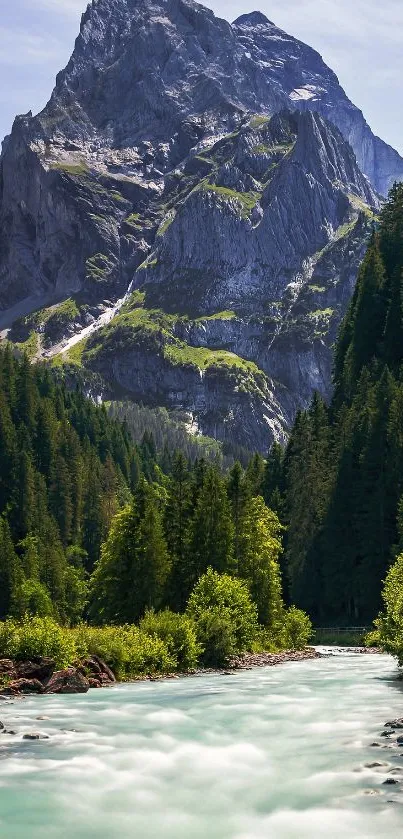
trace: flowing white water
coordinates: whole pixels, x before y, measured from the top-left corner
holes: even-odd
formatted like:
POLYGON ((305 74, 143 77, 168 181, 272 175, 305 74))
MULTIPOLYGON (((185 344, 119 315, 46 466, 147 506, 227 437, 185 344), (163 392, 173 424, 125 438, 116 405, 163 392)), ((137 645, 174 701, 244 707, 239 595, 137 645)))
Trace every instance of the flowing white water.
POLYGON ((0 735, 0 836, 9 839, 105 839, 271 839, 341 839, 401 837, 403 829, 403 791, 382 783, 394 767, 403 766, 403 755, 379 735, 386 720, 403 714, 403 689, 396 679, 397 667, 388 656, 344 655, 225 676, 207 676, 162 682, 129 684, 76 696, 31 698, 12 704, 0 703, 0 720, 19 731, 17 737, 0 735), (34 742, 21 740, 22 733, 35 730, 49 734, 50 740, 34 742), (381 768, 365 768, 365 763, 385 762, 381 768), (375 739, 383 745, 377 748, 369 746, 375 739), (39 715, 49 718, 37 721, 39 715))

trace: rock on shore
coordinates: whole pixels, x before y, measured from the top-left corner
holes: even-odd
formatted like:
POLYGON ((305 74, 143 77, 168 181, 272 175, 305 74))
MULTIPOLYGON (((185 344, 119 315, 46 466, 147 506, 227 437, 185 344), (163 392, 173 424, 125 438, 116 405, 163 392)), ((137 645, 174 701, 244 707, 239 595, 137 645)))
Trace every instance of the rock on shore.
POLYGON ((85 693, 91 688, 96 688, 110 685, 116 681, 114 674, 105 662, 95 655, 84 660, 77 666, 73 666, 60 670, 56 670, 56 663, 50 658, 38 657, 28 661, 20 662, 4 659, 0 659, 0 675, 8 681, 1 690, 2 696, 18 696, 33 693, 57 693, 61 694, 72 693, 85 693))

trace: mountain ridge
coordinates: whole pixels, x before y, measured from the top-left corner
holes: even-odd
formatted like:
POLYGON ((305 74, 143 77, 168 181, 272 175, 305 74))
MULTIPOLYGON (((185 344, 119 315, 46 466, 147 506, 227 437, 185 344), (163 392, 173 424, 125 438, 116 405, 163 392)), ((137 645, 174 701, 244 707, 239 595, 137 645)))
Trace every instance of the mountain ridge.
POLYGON ((0 244, 0 298, 2 327, 7 327, 7 307, 36 310, 8 334, 21 346, 30 340, 34 357, 48 357, 64 348, 67 363, 80 335, 86 338, 73 357, 106 377, 104 393, 121 388, 144 399, 149 395, 151 379, 172 382, 161 394, 162 405, 193 411, 196 425, 206 434, 241 436, 241 442, 263 450, 273 436, 281 440, 297 409, 308 402, 315 387, 326 396, 330 387, 331 345, 354 285, 358 266, 380 197, 396 174, 403 176, 403 159, 375 138, 318 53, 277 28, 259 12, 242 15, 232 25, 191 0, 94 0, 84 13, 72 57, 59 75, 49 103, 39 115, 18 117, 1 155, 0 244), (144 296, 141 316, 136 302, 131 315, 130 351, 110 336, 121 336, 120 301, 139 291, 144 296), (147 360, 155 372, 141 385, 141 365, 146 357, 139 350, 139 341, 147 345, 147 360), (211 392, 205 389, 217 368, 220 372, 211 392), (106 338, 108 353, 98 346, 106 338), (258 372, 244 366, 255 362, 258 372))

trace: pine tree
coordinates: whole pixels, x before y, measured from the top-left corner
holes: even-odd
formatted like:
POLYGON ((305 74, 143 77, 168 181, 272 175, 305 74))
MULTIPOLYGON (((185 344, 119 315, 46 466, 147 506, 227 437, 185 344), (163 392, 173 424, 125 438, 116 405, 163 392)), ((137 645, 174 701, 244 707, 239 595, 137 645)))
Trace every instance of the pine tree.
POLYGON ((167 583, 171 567, 171 563, 164 535, 161 515, 158 504, 158 500, 152 488, 147 487, 144 509, 138 528, 136 555, 136 570, 133 582, 133 601, 134 617, 137 621, 148 609, 161 607, 166 591, 167 583))
POLYGON ((234 530, 232 522, 230 504, 227 496, 225 484, 215 467, 208 467, 206 471, 195 511, 191 534, 188 569, 188 588, 189 592, 202 574, 206 572, 208 567, 220 573, 233 571, 233 544, 234 530))
POLYGON ((102 547, 101 556, 95 567, 91 582, 91 613, 104 622, 134 622, 139 620, 148 608, 161 606, 170 569, 170 562, 163 531, 161 516, 158 506, 158 500, 152 487, 144 483, 136 500, 116 514, 107 539, 102 547))
POLYGON ((262 494, 265 501, 266 505, 276 513, 281 521, 285 518, 285 500, 284 495, 285 491, 284 472, 284 449, 279 443, 274 442, 269 451, 265 465, 262 486, 262 494))
POLYGON ((364 366, 368 366, 372 360, 380 351, 385 325, 386 312, 384 294, 385 272, 379 247, 379 236, 374 233, 372 237, 358 277, 356 291, 346 319, 348 325, 342 331, 342 340, 339 344, 336 352, 335 367, 335 379, 336 399, 339 403, 344 398, 350 398, 354 391, 357 380, 364 366), (351 338, 347 344, 346 338, 347 332, 351 338))
POLYGON ((100 558, 96 562, 90 585, 90 613, 92 617, 103 623, 121 623, 134 621, 135 615, 133 588, 135 584, 136 553, 139 517, 134 501, 116 514, 106 541, 102 545, 100 558))
POLYGON ((259 453, 255 453, 249 461, 246 471, 246 481, 249 485, 250 493, 253 496, 260 495, 262 491, 262 487, 264 478, 265 466, 263 457, 259 453))
POLYGON ((170 584, 170 604, 179 611, 185 608, 188 595, 187 581, 187 566, 189 555, 190 526, 193 513, 191 502, 192 485, 187 462, 183 454, 177 453, 174 459, 172 470, 172 476, 170 482, 164 522, 167 544, 172 563, 172 574, 170 584))
POLYGON ((239 567, 240 553, 240 543, 242 531, 242 523, 245 506, 251 494, 250 483, 246 478, 243 470, 238 460, 230 471, 228 479, 227 488, 228 497, 231 505, 233 526, 234 526, 234 571, 237 572, 239 567))

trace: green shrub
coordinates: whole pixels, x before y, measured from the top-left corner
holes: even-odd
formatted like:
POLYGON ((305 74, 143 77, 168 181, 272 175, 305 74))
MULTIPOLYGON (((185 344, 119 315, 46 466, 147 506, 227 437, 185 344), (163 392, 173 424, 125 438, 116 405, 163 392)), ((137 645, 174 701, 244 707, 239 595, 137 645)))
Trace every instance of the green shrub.
POLYGON ((304 649, 313 635, 313 631, 311 622, 307 614, 293 606, 284 613, 284 622, 285 644, 288 649, 304 649))
POLYGON ((79 657, 83 657, 93 654, 99 655, 112 669, 118 678, 125 679, 149 674, 161 674, 176 671, 178 664, 176 658, 161 639, 147 634, 134 625, 93 627, 82 624, 70 631, 74 638, 79 657))
POLYGON ((236 642, 233 624, 229 611, 221 608, 216 607, 200 613, 197 623, 197 635, 203 650, 202 657, 203 664, 206 666, 224 666, 230 657, 238 652, 236 642))
POLYGON ((41 617, 52 616, 54 613, 53 605, 48 590, 39 581, 32 579, 26 579, 14 590, 12 601, 12 613, 15 618, 20 619, 27 615, 35 615, 41 617))
POLYGON ((366 634, 364 639, 364 643, 366 647, 379 647, 381 644, 380 632, 378 628, 366 634))
POLYGON ((286 648, 285 639, 279 634, 273 634, 273 631, 265 627, 261 627, 253 644, 252 651, 256 653, 266 652, 271 653, 276 653, 286 648))
POLYGON ((27 660, 40 656, 50 657, 55 661, 57 667, 63 668, 76 661, 77 653, 74 638, 71 632, 62 628, 50 617, 33 617, 25 616, 22 621, 8 620, 0 624, 0 656, 17 660, 27 660))
POLYGON ((197 667, 198 661, 201 651, 201 647, 197 640, 195 626, 192 620, 186 615, 178 614, 168 610, 156 613, 152 610, 147 612, 145 616, 140 623, 140 630, 150 636, 160 638, 166 645, 170 653, 176 658, 179 671, 183 672, 197 667))
POLYGON ((195 621, 198 640, 205 649, 203 659, 204 663, 221 663, 232 654, 250 650, 258 632, 257 609, 251 598, 249 591, 245 583, 226 574, 219 574, 210 568, 200 579, 193 590, 188 602, 187 613, 195 621))

